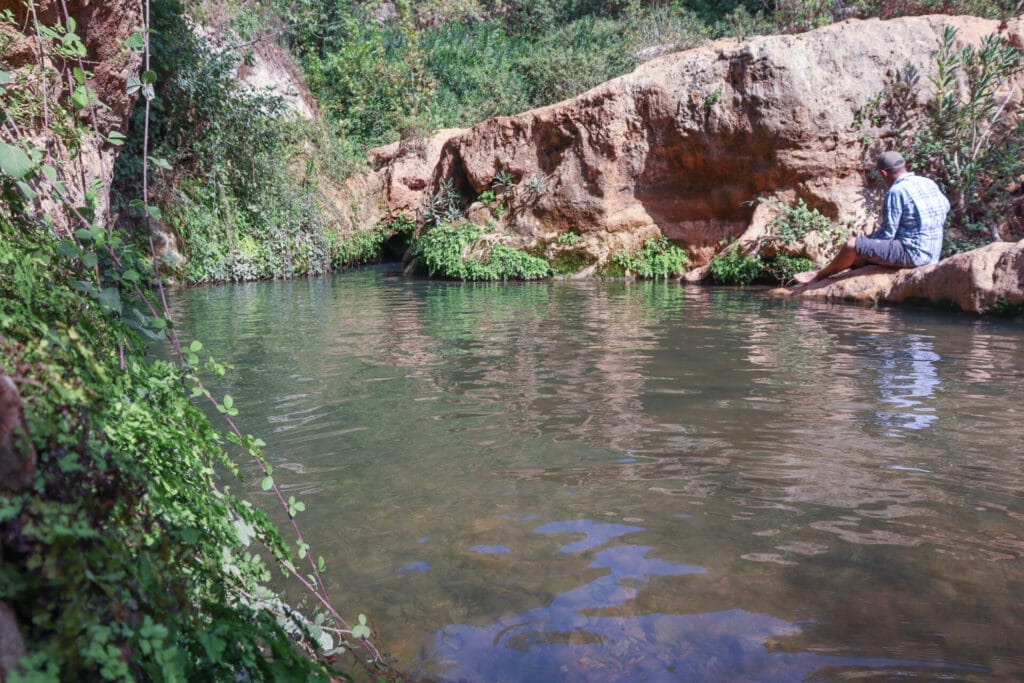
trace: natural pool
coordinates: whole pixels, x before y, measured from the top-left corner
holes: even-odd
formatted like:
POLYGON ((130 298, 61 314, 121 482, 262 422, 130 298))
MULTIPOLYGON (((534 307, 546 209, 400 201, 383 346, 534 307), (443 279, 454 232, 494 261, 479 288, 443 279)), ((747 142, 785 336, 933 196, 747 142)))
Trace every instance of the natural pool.
MULTIPOLYGON (((1024 656, 1024 323, 945 313, 781 300, 756 292, 649 283, 590 281, 495 285, 421 281, 382 268, 351 271, 329 278, 179 290, 173 303, 179 327, 194 334, 216 358, 236 366, 218 389, 234 395, 242 430, 265 438, 279 484, 308 505, 299 519, 316 553, 326 557, 332 597, 345 613, 367 612, 403 671, 437 681, 572 681, 1023 680, 1024 656)), ((248 497, 270 504, 252 476, 248 497)))

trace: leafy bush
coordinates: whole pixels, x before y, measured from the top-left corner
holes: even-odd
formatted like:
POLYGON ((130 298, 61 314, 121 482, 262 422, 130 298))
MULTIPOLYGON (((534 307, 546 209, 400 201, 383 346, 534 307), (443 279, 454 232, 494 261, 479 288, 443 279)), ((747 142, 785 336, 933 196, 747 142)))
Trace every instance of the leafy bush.
POLYGON ((943 259, 960 253, 964 253, 981 247, 990 243, 990 239, 987 235, 979 234, 973 234, 966 238, 956 238, 947 232, 943 244, 941 255, 943 259))
POLYGON ((971 46, 955 50, 956 30, 946 26, 936 61, 936 75, 930 79, 935 88, 935 94, 925 111, 923 125, 911 138, 908 162, 920 172, 933 178, 951 199, 953 223, 967 232, 973 232, 986 223, 991 226, 995 238, 994 226, 1007 214, 1012 198, 1008 191, 1024 173, 1024 121, 1014 121, 1003 115, 1004 101, 997 95, 1010 81, 1024 72, 1020 52, 997 35, 985 36, 977 49, 971 46), (966 95, 962 94, 957 74, 966 75, 966 95))
POLYGON ((456 188, 452 179, 441 179, 437 192, 426 195, 423 201, 423 224, 428 229, 444 224, 452 224, 460 220, 463 216, 463 198, 456 188))
POLYGON ((264 604, 282 604, 263 586, 271 572, 249 544, 251 538, 263 539, 278 557, 288 557, 288 549, 266 517, 224 490, 213 472, 238 472, 221 447, 221 438, 182 390, 183 372, 166 362, 147 360, 140 340, 125 329, 109 297, 96 299, 75 283, 90 277, 79 261, 66 257, 75 250, 0 214, 0 372, 17 379, 24 401, 28 435, 39 462, 29 491, 0 497, 0 596, 21 618, 30 654, 20 663, 26 680, 229 680, 240 676, 254 680, 327 680, 326 672, 294 648, 293 641, 264 604))
POLYGON ((464 256, 465 252, 482 235, 479 227, 472 224, 464 223, 455 225, 440 225, 425 232, 414 246, 414 258, 419 259, 429 275, 450 279, 467 280, 525 280, 546 278, 551 275, 551 269, 547 262, 524 251, 497 244, 493 246, 485 259, 464 256))
MULTIPOLYGON (((177 0, 154 0, 152 45, 154 69, 150 153, 166 162, 166 170, 159 170, 163 190, 157 194, 169 227, 180 236, 187 263, 177 274, 189 282, 202 282, 287 277, 302 274, 327 272, 331 263, 327 227, 311 172, 316 160, 306 159, 306 178, 291 169, 303 147, 338 154, 310 124, 283 116, 282 104, 274 98, 245 90, 233 77, 238 54, 230 50, 217 51, 197 37, 177 0)), ((116 162, 116 190, 127 199, 140 196, 142 140, 133 136, 116 162)), ((133 114, 133 129, 142 131, 146 100, 142 99, 133 114)))
POLYGON ((810 209, 801 197, 792 207, 775 203, 781 212, 770 223, 771 232, 786 244, 791 245, 801 240, 810 232, 816 231, 826 238, 839 239, 840 233, 830 219, 823 215, 815 209, 810 209))
POLYGON ((764 277, 765 269, 765 264, 759 255, 749 256, 742 254, 735 248, 729 248, 714 257, 709 265, 710 276, 713 282, 720 284, 731 284, 744 286, 755 283, 764 277))
POLYGON ((527 100, 533 108, 574 96, 635 67, 638 61, 634 53, 626 48, 621 24, 615 21, 588 16, 544 35, 513 67, 521 76, 527 100))
POLYGON ((985 314, 990 315, 1004 317, 1013 317, 1024 316, 1024 303, 1013 304, 1007 297, 1003 296, 998 299, 995 304, 984 311, 985 314))
POLYGON ((522 250, 510 248, 504 245, 498 244, 492 248, 488 264, 488 272, 493 275, 485 279, 504 280, 527 280, 542 279, 550 276, 552 272, 548 263, 542 259, 533 256, 522 250))
POLYGON ((550 258, 550 266, 553 272, 560 275, 567 275, 577 273, 596 262, 595 258, 587 254, 571 250, 559 250, 550 258))
POLYGON ((621 252, 611 257, 608 274, 623 274, 630 273, 637 277, 655 279, 672 277, 682 274, 689 261, 684 251, 661 235, 658 239, 647 239, 637 252, 621 252))
POLYGON ((796 257, 783 254, 779 254, 772 258, 765 260, 763 265, 766 272, 778 283, 787 284, 792 281, 794 275, 798 273, 813 270, 814 268, 813 262, 808 258, 802 257, 796 257))

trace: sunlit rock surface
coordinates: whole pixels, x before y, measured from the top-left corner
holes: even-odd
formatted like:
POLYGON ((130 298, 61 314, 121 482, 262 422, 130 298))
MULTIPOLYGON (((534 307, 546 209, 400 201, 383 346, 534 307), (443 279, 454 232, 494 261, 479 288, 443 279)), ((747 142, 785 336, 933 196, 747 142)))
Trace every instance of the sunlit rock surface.
POLYGON ((756 37, 744 42, 726 40, 652 60, 632 72, 566 101, 513 116, 492 118, 464 131, 447 131, 420 145, 395 145, 372 152, 378 174, 387 176, 387 207, 393 212, 421 213, 425 199, 445 179, 452 180, 468 200, 487 190, 502 172, 519 181, 510 212, 498 222, 511 233, 545 240, 571 229, 586 236, 663 234, 686 248, 695 267, 707 262, 723 244, 769 218, 766 212, 756 212, 758 198, 800 199, 838 222, 864 218, 882 191, 869 185, 863 170, 877 150, 864 146, 860 113, 896 77, 910 69, 927 85, 944 27, 954 26, 962 43, 977 43, 983 36, 1001 30, 998 22, 968 17, 929 16, 891 20, 851 20, 800 35, 756 37), (529 182, 543 183, 543 193, 527 193, 529 182), (443 142, 435 161, 433 149, 443 142))
POLYGON ((1024 241, 994 243, 973 251, 955 255, 934 265, 914 269, 896 270, 874 266, 853 270, 808 286, 776 290, 778 294, 837 300, 904 302, 929 302, 975 313, 1024 311, 1024 241))

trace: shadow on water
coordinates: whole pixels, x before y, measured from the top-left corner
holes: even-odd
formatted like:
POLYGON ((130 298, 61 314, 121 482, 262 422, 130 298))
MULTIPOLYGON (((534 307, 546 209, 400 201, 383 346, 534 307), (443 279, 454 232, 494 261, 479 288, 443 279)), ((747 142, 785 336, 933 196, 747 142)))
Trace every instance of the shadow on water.
MULTIPOLYGON (((214 356, 236 366, 218 390, 233 394, 244 430, 264 437, 286 495, 301 496, 308 508, 300 519, 315 549, 327 558, 334 599, 370 615, 404 668, 430 679, 455 681, 826 680, 848 679, 1009 680, 1024 678, 1024 567, 1021 390, 1024 383, 1024 325, 942 314, 776 300, 757 293, 660 283, 564 282, 527 285, 480 285, 410 280, 385 269, 368 269, 323 279, 181 291, 175 303, 181 328, 193 330, 214 356)), ((249 497, 263 503, 265 494, 251 483, 249 497)))

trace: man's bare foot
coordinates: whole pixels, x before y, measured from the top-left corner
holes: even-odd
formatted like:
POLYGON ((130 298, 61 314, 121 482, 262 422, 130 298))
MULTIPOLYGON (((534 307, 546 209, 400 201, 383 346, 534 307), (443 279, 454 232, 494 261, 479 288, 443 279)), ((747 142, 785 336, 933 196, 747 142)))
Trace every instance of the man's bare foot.
POLYGON ((802 284, 807 284, 813 282, 816 278, 818 271, 806 271, 794 275, 794 279, 797 283, 802 284))

